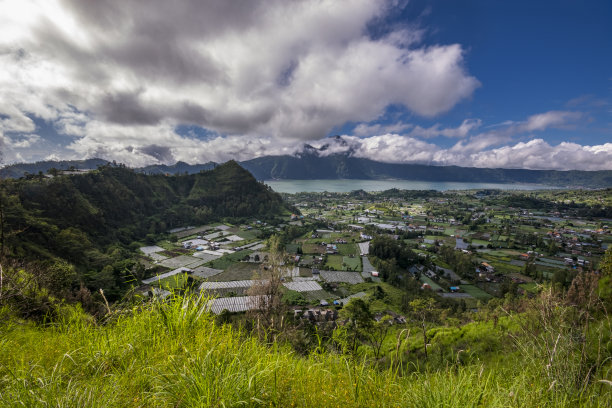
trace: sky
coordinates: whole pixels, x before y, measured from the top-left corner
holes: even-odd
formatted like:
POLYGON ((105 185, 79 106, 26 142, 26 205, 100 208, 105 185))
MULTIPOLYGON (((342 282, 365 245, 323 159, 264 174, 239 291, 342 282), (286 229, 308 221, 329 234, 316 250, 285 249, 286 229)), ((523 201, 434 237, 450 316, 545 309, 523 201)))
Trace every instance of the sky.
POLYGON ((0 0, 0 161, 5 164, 43 160, 101 158, 133 166, 251 159, 268 155, 300 155, 314 147, 320 156, 339 153, 386 162, 497 168, 612 170, 612 3, 608 0, 507 1, 495 0, 207 0, 0 0))

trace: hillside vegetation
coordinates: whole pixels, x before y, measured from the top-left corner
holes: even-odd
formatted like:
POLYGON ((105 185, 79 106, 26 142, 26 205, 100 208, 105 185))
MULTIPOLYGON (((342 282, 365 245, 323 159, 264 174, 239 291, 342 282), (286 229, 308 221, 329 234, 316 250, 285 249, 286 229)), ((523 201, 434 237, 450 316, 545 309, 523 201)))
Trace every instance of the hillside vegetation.
MULTIPOLYGON (((396 179, 437 182, 443 181, 452 182, 521 183, 529 183, 567 187, 605 188, 612 186, 612 170, 590 171, 571 170, 567 171, 493 168, 474 168, 454 166, 438 166, 414 164, 385 163, 344 154, 321 155, 320 152, 307 152, 299 156, 264 156, 239 163, 259 180, 290 179, 396 179)), ((10 165, 0 169, 0 178, 12 177, 17 178, 29 174, 45 173, 53 168, 65 170, 72 167, 79 169, 93 168, 106 162, 100 159, 91 159, 85 161, 55 162, 51 161, 10 165)), ((136 171, 148 174, 191 174, 216 167, 216 163, 192 164, 178 162, 173 165, 153 165, 135 169, 136 171)))
MULTIPOLYGON (((219 325, 205 310, 206 298, 187 295, 169 301, 109 314, 106 324, 96 325, 77 308, 65 308, 63 319, 44 327, 37 327, 25 322, 1 323, 0 328, 0 400, 4 406, 139 407, 297 406, 306 407, 509 407, 531 406, 548 407, 609 406, 612 396, 609 381, 596 381, 583 387, 581 382, 575 383, 578 353, 566 351, 567 339, 557 339, 554 351, 545 344, 531 344, 526 337, 518 343, 531 355, 512 353, 499 358, 464 364, 459 351, 453 362, 443 367, 407 367, 401 364, 401 355, 411 351, 398 343, 396 356, 385 369, 376 368, 368 358, 317 350, 303 357, 294 354, 291 349, 276 342, 265 344, 228 325, 219 325)), ((460 332, 448 327, 431 342, 458 342, 457 335, 472 337, 488 325, 476 324, 460 332)), ((520 315, 511 315, 488 329, 492 336, 508 336, 520 321, 520 315)), ((610 330, 610 325, 597 325, 593 331, 610 330)), ((546 334, 533 339, 546 341, 546 334)))
POLYGON ((212 170, 190 175, 145 175, 126 168, 108 165, 84 174, 62 175, 52 177, 34 176, 23 179, 8 179, 0 181, 0 258, 19 263, 30 263, 29 273, 43 278, 46 287, 51 287, 53 292, 64 297, 84 286, 93 290, 104 289, 111 300, 119 298, 121 293, 143 270, 131 256, 138 245, 135 241, 153 243, 175 227, 201 224, 226 219, 240 220, 246 217, 273 217, 288 211, 280 196, 253 178, 251 174, 232 161, 218 166, 212 170))

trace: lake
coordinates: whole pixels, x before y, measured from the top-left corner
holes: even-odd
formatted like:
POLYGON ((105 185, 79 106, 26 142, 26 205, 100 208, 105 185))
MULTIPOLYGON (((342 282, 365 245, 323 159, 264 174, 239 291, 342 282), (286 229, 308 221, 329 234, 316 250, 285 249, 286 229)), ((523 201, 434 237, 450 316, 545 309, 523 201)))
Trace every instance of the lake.
POLYGON ((403 180, 366 180, 344 179, 342 180, 334 179, 332 180, 268 180, 263 182, 277 192, 287 193, 310 192, 348 192, 356 190, 362 190, 370 192, 375 191, 382 191, 394 188, 405 190, 435 190, 439 191, 456 190, 489 189, 514 190, 530 190, 557 189, 558 187, 534 184, 513 184, 491 183, 469 182, 435 182, 403 180))

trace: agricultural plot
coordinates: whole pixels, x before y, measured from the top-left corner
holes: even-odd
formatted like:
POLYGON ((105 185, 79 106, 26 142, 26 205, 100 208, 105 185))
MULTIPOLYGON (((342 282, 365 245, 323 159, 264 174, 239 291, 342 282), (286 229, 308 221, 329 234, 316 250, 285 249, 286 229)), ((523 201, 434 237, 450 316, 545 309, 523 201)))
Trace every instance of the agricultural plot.
POLYGON ((360 254, 364 255, 368 255, 369 253, 369 249, 370 241, 366 241, 366 242, 359 243, 358 245, 360 253, 360 254))
POLYGON ((195 238, 196 239, 192 239, 181 242, 181 244, 186 245, 184 244, 189 244, 194 247, 203 245, 207 245, 209 242, 209 241, 201 239, 195 238))
POLYGON ((445 268, 438 266, 438 269, 441 269, 443 272, 443 276, 447 279, 449 279, 459 281, 461 280, 460 276, 456 274, 453 270, 446 268, 445 268))
POLYGON ((191 271, 187 268, 183 268, 181 267, 165 273, 157 275, 153 277, 147 279, 143 279, 142 282, 144 284, 154 284, 157 282, 173 276, 182 273, 191 271))
POLYGON ((191 267, 195 267, 200 265, 205 262, 201 259, 187 255, 182 255, 172 258, 166 259, 160 262, 160 264, 166 267, 170 268, 191 267))
POLYGON ((164 251, 164 248, 162 248, 158 246, 145 246, 147 247, 143 247, 139 248, 141 252, 142 252, 147 255, 149 255, 155 253, 164 251))
POLYGON ((198 289, 203 290, 211 290, 226 289, 249 288, 257 283, 263 282, 265 281, 249 280, 244 280, 240 281, 211 281, 203 282, 198 289))
POLYGON ((355 271, 360 271, 361 269, 361 262, 360 258, 356 256, 352 257, 343 256, 343 265, 345 265, 343 269, 355 271))
POLYGON ((341 282, 352 284, 357 284, 363 282, 363 277, 358 273, 354 272, 332 271, 320 271, 321 278, 328 282, 343 283, 341 282))
POLYGON ((324 254, 325 252, 325 247, 322 246, 314 243, 306 243, 302 245, 302 249, 303 253, 308 254, 324 254))
POLYGON ((224 255, 221 257, 212 261, 209 261, 206 266, 217 269, 227 269, 231 265, 240 261, 253 252, 250 248, 249 250, 245 250, 224 255))
POLYGON ((328 255, 327 257, 326 264, 329 268, 333 268, 335 270, 341 270, 345 269, 342 264, 343 262, 343 257, 339 255, 328 255))
POLYGON ((250 230, 242 230, 236 233, 238 235, 242 237, 246 240, 253 240, 258 238, 261 233, 261 231, 257 229, 252 229, 250 230))
POLYGON ((492 298, 493 296, 478 287, 474 285, 461 285, 461 289, 465 291, 464 292, 469 294, 473 297, 479 300, 485 300, 485 301, 492 298))
POLYGON ((229 235, 228 233, 221 231, 217 232, 214 232, 204 236, 204 239, 209 240, 216 239, 221 237, 225 235, 229 235))
POLYGON ((212 227, 210 226, 202 226, 198 227, 192 228, 187 229, 174 233, 179 239, 182 239, 190 236, 194 236, 201 235, 212 229, 212 227))
POLYGON ((313 280, 303 281, 287 282, 282 284, 288 289, 299 292, 310 292, 314 291, 323 290, 323 289, 318 282, 313 280))
POLYGON ((337 244, 337 249, 339 254, 344 256, 351 255, 356 255, 358 254, 358 250, 356 245, 352 243, 348 244, 337 244))
POLYGON ((293 254, 297 253, 299 246, 299 244, 287 244, 285 248, 286 252, 292 254, 293 254))
POLYGON ((359 292, 354 294, 353 294, 341 299, 338 299, 338 302, 344 305, 346 305, 351 299, 356 298, 363 298, 367 296, 368 295, 364 292, 359 292))
POLYGON ((258 297, 254 296, 242 296, 240 297, 233 297, 219 298, 213 299, 209 302, 208 306, 211 312, 215 314, 220 314, 224 310, 231 312, 242 312, 250 310, 255 309, 259 303, 258 297))
POLYGON ((202 266, 201 266, 192 270, 191 274, 194 276, 201 278, 207 279, 223 272, 223 270, 215 269, 202 266))
POLYGON ((317 301, 331 299, 336 299, 340 297, 338 296, 330 293, 324 290, 318 290, 320 291, 316 291, 302 292, 302 293, 305 298, 310 301, 317 301))
POLYGON ((169 258, 165 256, 158 253, 152 253, 148 255, 149 257, 150 258, 155 261, 162 261, 166 259, 168 259, 169 258))
POLYGON ((424 275, 421 275, 420 280, 423 284, 427 283, 431 288, 434 291, 443 291, 442 287, 438 284, 428 277, 424 275))
POLYGON ((221 257, 223 255, 219 254, 211 254, 211 253, 207 251, 208 252, 201 251, 203 252, 198 252, 194 253, 193 257, 200 259, 205 263, 212 261, 221 257))
MULTIPOLYGON (((243 262, 238 262, 230 265, 221 273, 210 277, 209 281, 230 281, 247 280, 252 279, 255 274, 260 270, 260 264, 255 263, 243 262)), ((220 268, 213 268, 216 269, 222 269, 220 268)))
POLYGON ((245 240, 241 237, 237 235, 231 235, 223 237, 224 239, 229 241, 234 242, 244 241, 245 240))

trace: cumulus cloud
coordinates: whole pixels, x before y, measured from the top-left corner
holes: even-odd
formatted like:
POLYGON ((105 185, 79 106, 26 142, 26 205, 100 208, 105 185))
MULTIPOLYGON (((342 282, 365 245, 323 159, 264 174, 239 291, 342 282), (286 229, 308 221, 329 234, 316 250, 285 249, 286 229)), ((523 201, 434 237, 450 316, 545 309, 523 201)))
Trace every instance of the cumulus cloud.
POLYGON ((480 119, 466 119, 457 127, 444 127, 438 123, 428 127, 424 127, 407 123, 401 122, 391 124, 369 123, 363 123, 359 124, 353 129, 352 134, 361 137, 392 133, 401 134, 406 134, 413 137, 426 138, 442 137, 453 138, 464 138, 472 131, 479 128, 482 123, 480 119))
POLYGON ((439 124, 421 126, 405 122, 407 116, 433 120, 473 94, 481 83, 464 69, 465 48, 458 44, 425 45, 427 30, 416 25, 392 25, 376 38, 367 33, 372 22, 383 21, 397 2, 389 0, 236 0, 185 0, 177 4, 163 0, 149 0, 146 4, 133 0, 5 0, 0 3, 0 148, 6 162, 35 159, 100 157, 136 166, 158 163, 245 160, 266 155, 297 154, 313 151, 320 155, 345 154, 390 162, 444 164, 490 167, 563 168, 610 168, 610 145, 584 146, 571 143, 552 145, 540 139, 518 142, 513 138, 552 128, 561 128, 582 118, 581 112, 551 111, 534 115, 521 122, 509 122, 483 131, 480 119, 466 119, 455 127, 439 124), (409 114, 393 125, 377 123, 390 105, 401 105, 409 114), (348 123, 358 123, 351 134, 332 140, 324 136, 348 123), (181 124, 205 128, 208 138, 176 131, 181 124), (460 140, 445 149, 425 140, 441 137, 460 140), (44 122, 62 137, 52 139, 35 125, 44 122))
MULTIPOLYGON (((15 131, 33 132, 31 118, 36 117, 52 122, 61 130, 70 125, 68 116, 75 112, 86 112, 85 120, 140 129, 141 137, 134 147, 151 146, 144 131, 150 126, 198 125, 222 134, 301 140, 318 140, 333 128, 350 121, 368 121, 376 119, 389 104, 401 104, 419 116, 432 117, 447 111, 464 99, 470 97, 480 83, 463 68, 464 50, 459 44, 425 46, 421 44, 425 30, 418 27, 397 27, 381 38, 372 38, 367 33, 368 23, 389 13, 394 2, 383 0, 262 1, 188 0, 178 5, 162 0, 150 0, 146 5, 132 0, 5 0, 0 6, 0 113, 15 131)), ((66 131, 78 137, 86 136, 70 127, 66 131)))

